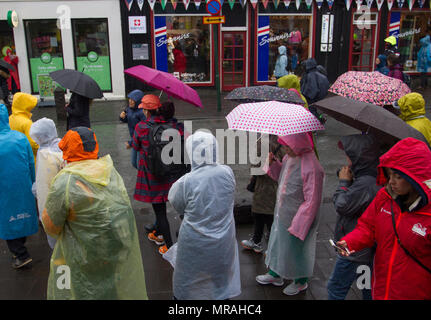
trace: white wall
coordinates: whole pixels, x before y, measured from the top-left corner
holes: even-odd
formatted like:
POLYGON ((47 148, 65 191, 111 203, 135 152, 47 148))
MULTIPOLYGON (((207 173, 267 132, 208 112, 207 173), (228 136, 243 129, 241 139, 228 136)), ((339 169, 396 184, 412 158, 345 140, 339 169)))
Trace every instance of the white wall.
MULTIPOLYGON (((0 20, 6 20, 8 10, 14 10, 18 13, 19 23, 18 28, 14 28, 14 38, 17 56, 19 57, 20 61, 18 66, 21 86, 21 91, 31 93, 31 87, 30 73, 28 61, 24 26, 22 21, 30 19, 56 19, 62 14, 57 12, 58 6, 68 6, 70 9, 71 18, 108 18, 109 41, 111 60, 112 93, 104 93, 104 96, 109 99, 122 99, 125 95, 124 81, 123 48, 121 28, 120 3, 118 0, 65 1, 13 1, 0 1, 0 20)), ((61 31, 63 50, 64 68, 75 69, 72 30, 66 28, 61 31)))

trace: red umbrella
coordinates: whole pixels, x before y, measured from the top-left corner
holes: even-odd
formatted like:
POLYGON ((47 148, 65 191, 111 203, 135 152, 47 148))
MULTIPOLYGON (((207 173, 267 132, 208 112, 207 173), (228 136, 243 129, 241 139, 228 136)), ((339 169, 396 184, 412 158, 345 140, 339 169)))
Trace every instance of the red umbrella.
POLYGON ((178 79, 169 73, 147 67, 142 65, 138 65, 124 70, 124 73, 132 76, 144 82, 150 86, 165 92, 170 96, 187 102, 192 104, 198 107, 203 108, 202 103, 199 96, 197 92, 189 86, 178 79))

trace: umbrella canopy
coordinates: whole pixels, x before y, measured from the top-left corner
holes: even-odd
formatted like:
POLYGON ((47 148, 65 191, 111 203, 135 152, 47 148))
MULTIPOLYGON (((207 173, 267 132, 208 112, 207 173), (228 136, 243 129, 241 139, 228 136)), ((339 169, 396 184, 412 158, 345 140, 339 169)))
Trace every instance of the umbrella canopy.
POLYGON ((400 80, 390 77, 384 75, 379 72, 370 72, 350 71, 341 75, 330 88, 329 91, 338 95, 355 100, 380 106, 389 105, 403 96, 411 92, 408 86, 400 80))
POLYGON ((406 123, 400 118, 384 108, 374 105, 353 100, 338 96, 335 96, 318 101, 312 104, 323 112, 339 121, 364 132, 372 133, 384 140, 394 142, 408 137, 412 137, 427 143, 427 141, 421 133, 406 123))
POLYGON ((52 72, 49 74, 51 78, 65 88, 69 89, 70 91, 74 92, 91 99, 98 98, 102 98, 103 94, 99 86, 95 80, 89 76, 81 72, 71 69, 65 69, 52 72))
POLYGON ((2 59, 0 59, 0 67, 6 68, 7 69, 11 71, 15 71, 15 68, 13 66, 2 59))
POLYGON ((178 79, 169 73, 150 68, 142 65, 138 65, 124 70, 124 73, 132 76, 144 82, 150 86, 163 91, 169 95, 173 97, 187 102, 198 107, 203 108, 202 103, 199 96, 197 92, 189 86, 178 79))
POLYGON ((295 104, 299 104, 303 105, 304 101, 294 92, 284 88, 266 85, 256 86, 236 88, 227 95, 224 99, 245 103, 250 102, 273 101, 277 101, 295 104))
POLYGON ((232 110, 226 117, 228 123, 229 129, 257 132, 282 136, 293 134, 313 131, 318 130, 324 130, 323 126, 317 118, 310 112, 300 105, 289 104, 276 101, 241 104, 232 110))

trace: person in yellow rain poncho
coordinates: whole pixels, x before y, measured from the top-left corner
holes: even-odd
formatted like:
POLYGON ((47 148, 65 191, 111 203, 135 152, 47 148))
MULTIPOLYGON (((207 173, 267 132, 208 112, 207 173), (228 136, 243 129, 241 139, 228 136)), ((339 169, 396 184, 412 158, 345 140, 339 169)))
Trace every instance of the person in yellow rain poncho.
POLYGON ((36 162, 37 151, 39 146, 30 136, 30 129, 33 123, 31 119, 32 115, 31 111, 36 107, 37 103, 37 98, 27 93, 18 92, 13 96, 12 109, 12 113, 9 118, 9 123, 11 130, 19 131, 25 134, 30 143, 33 153, 36 162))
POLYGON ((428 142, 429 146, 431 146, 431 122, 425 115, 426 112, 425 107, 425 101, 422 95, 418 93, 414 92, 406 95, 399 99, 394 105, 397 108, 399 108, 401 113, 399 117, 412 127, 421 132, 428 142))
POLYGON ((42 221, 46 232, 57 239, 50 264, 47 299, 94 299, 101 300, 124 299, 147 299, 145 280, 141 254, 135 220, 128 195, 121 177, 114 167, 110 155, 98 158, 98 145, 95 134, 90 128, 77 127, 68 131, 58 146, 63 152, 63 157, 68 163, 53 180, 42 216, 42 221))

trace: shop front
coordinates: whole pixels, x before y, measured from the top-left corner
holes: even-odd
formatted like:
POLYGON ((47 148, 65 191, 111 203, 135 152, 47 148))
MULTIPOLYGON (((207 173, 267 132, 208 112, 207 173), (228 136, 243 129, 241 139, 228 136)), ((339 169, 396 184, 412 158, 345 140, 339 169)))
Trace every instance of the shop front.
POLYGON ((119 11, 119 2, 115 0, 99 1, 41 1, 37 2, 29 1, 8 1, 0 3, 0 20, 2 14, 11 10, 15 11, 18 17, 18 25, 11 30, 15 41, 16 53, 20 61, 18 67, 22 91, 38 95, 42 98, 53 98, 53 92, 57 84, 48 76, 50 72, 63 69, 75 69, 83 72, 93 78, 99 85, 107 98, 124 98, 124 86, 121 33, 117 27, 121 22, 119 11))

